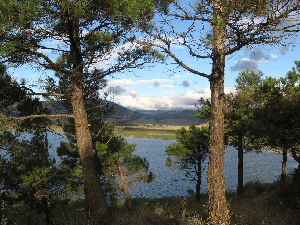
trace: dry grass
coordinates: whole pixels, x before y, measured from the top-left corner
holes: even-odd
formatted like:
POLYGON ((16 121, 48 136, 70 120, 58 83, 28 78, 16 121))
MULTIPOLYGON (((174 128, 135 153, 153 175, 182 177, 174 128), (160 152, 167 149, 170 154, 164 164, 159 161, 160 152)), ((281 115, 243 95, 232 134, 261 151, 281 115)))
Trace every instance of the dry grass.
MULTIPOLYGON (((238 197, 233 193, 228 193, 227 196, 231 214, 231 224, 238 225, 258 225, 262 224, 273 225, 285 225, 300 224, 300 207, 291 204, 290 196, 288 196, 289 190, 289 185, 282 186, 277 183, 271 184, 262 184, 258 182, 251 182, 245 185, 245 194, 243 198, 238 197)), ((208 195, 202 195, 200 203, 196 203, 193 197, 181 198, 183 197, 175 197, 156 199, 135 199, 135 206, 132 213, 130 214, 122 207, 116 211, 116 220, 114 221, 114 225, 123 224, 139 224, 143 225, 158 224, 167 224, 190 225, 194 224, 203 225, 207 224, 206 220, 208 216, 208 210, 207 206, 208 200, 208 195)))
MULTIPOLYGON (((262 184, 258 182, 251 182, 245 185, 245 191, 243 199, 232 193, 228 193, 227 196, 231 214, 231 224, 238 225, 260 225, 264 224, 271 225, 287 225, 300 224, 300 205, 295 196, 291 195, 291 189, 289 184, 285 185, 280 185, 279 183, 269 184, 262 184)), ((206 225, 208 216, 208 196, 203 194, 199 203, 196 203, 193 195, 186 197, 141 198, 139 199, 132 199, 132 210, 129 212, 123 201, 119 202, 113 207, 114 217, 113 225, 182 225, 206 225)), ((87 224, 85 218, 84 202, 80 201, 76 201, 71 204, 63 205, 54 210, 54 216, 53 220, 54 224, 87 224)), ((20 214, 14 209, 14 218, 9 218, 11 224, 22 224, 26 215, 20 214)), ((37 221, 42 221, 37 219, 34 224, 44 224, 37 221)), ((20 212, 24 212, 21 207, 20 212)))
POLYGON ((254 181, 246 184, 244 188, 244 197, 240 198, 235 195, 228 198, 231 208, 232 216, 232 220, 233 224, 249 224, 258 225, 262 224, 275 225, 283 225, 300 224, 300 216, 299 214, 300 210, 299 206, 292 205, 290 204, 292 200, 288 195, 290 187, 289 184, 283 185, 278 182, 271 184, 264 184, 254 181))
MULTIPOLYGON (((201 220, 201 225, 204 220, 203 215, 207 216, 207 212, 206 205, 201 203, 197 204, 195 203, 194 199, 190 198, 176 197, 164 197, 166 198, 144 199, 134 199, 133 204, 134 206, 132 212, 130 213, 124 208, 119 208, 116 213, 115 219, 113 225, 125 224, 138 225, 163 224, 169 225, 174 224, 198 224, 201 220)), ((206 196, 204 196, 202 202, 202 203, 207 202, 206 196)))

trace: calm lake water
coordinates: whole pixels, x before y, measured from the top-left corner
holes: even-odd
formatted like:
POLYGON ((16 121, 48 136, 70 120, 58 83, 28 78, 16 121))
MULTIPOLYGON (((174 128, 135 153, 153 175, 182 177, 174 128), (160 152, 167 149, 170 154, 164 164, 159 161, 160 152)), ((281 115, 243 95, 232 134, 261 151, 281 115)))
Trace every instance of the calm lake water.
MULTIPOLYGON (((186 180, 185 172, 176 169, 165 167, 165 161, 167 157, 164 147, 174 142, 169 140, 146 139, 130 138, 125 138, 129 144, 135 143, 138 144, 134 153, 146 158, 150 164, 149 169, 156 174, 156 178, 154 182, 150 183, 140 183, 131 188, 131 197, 151 197, 174 196, 187 196, 187 189, 195 189, 195 182, 186 180)), ((253 181, 259 181, 269 183, 276 181, 280 177, 281 171, 282 154, 264 150, 260 153, 253 152, 245 153, 244 160, 244 182, 253 181)), ((228 147, 225 156, 225 166, 224 171, 226 182, 226 187, 227 191, 236 191, 237 183, 237 171, 238 161, 237 150, 232 147, 228 147)), ((64 140, 63 136, 49 133, 50 155, 55 156, 55 149, 59 146, 60 142, 64 140)), ((204 161, 204 167, 201 192, 207 192, 206 176, 207 172, 207 165, 208 161, 204 161)), ((292 172, 294 168, 297 168, 298 164, 292 157, 288 157, 288 171, 292 172)))
MULTIPOLYGON (((156 174, 156 180, 151 183, 143 183, 136 186, 131 193, 133 197, 157 197, 177 195, 180 196, 186 196, 188 188, 195 190, 195 182, 189 181, 185 179, 185 172, 179 170, 166 167, 165 162, 167 157, 164 147, 175 141, 163 140, 128 138, 126 139, 128 143, 137 143, 136 151, 133 153, 147 158, 150 164, 149 169, 156 174)), ((251 181, 259 181, 269 183, 276 181, 280 177, 281 169, 282 155, 278 153, 263 150, 261 153, 251 152, 244 155, 244 183, 251 181)), ((225 160, 225 164, 224 173, 226 181, 226 187, 227 191, 236 191, 238 170, 238 159, 237 150, 231 146, 226 149, 225 160)), ((203 163, 205 168, 202 178, 202 186, 201 191, 207 193, 207 169, 208 159, 203 163)), ((297 168, 298 164, 292 157, 288 157, 288 164, 287 168, 289 172, 292 172, 294 168, 297 168)))

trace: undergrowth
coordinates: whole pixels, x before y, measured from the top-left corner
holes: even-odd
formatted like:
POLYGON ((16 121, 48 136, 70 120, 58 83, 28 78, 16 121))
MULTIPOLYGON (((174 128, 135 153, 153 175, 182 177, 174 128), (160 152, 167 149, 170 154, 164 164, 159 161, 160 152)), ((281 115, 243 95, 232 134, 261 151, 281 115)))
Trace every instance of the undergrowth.
MULTIPOLYGON (((261 224, 276 225, 300 224, 300 202, 297 196, 293 195, 293 189, 289 180, 285 185, 278 182, 271 184, 264 184, 254 181, 246 184, 244 188, 244 197, 239 197, 234 193, 227 193, 227 198, 230 210, 231 220, 231 224, 242 225, 257 225, 261 224)), ((170 224, 185 225, 206 225, 208 216, 208 196, 202 193, 200 202, 196 204, 194 196, 191 194, 186 197, 139 198, 132 199, 132 208, 129 212, 124 202, 120 201, 112 207, 114 215, 114 220, 112 225, 148 225, 153 224, 166 225, 170 224)), ((52 221, 54 225, 59 225, 63 224, 70 225, 83 225, 87 224, 85 212, 84 201, 79 200, 64 204, 59 205, 54 209, 52 221)), ((34 214, 28 215, 29 211, 25 206, 19 206, 12 209, 8 209, 2 210, 3 216, 2 224, 45 224, 44 215, 40 215, 34 214)))

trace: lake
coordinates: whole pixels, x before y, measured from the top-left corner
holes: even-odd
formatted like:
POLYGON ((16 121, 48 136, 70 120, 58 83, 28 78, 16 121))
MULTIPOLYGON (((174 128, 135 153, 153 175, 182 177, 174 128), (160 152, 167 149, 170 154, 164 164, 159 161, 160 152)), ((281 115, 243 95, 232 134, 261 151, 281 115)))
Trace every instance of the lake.
MULTIPOLYGON (((165 161, 167 157, 164 147, 175 141, 151 139, 126 138, 128 143, 137 143, 136 151, 134 153, 146 158, 150 162, 149 170, 156 174, 156 180, 151 183, 144 183, 137 185, 132 190, 131 195, 134 197, 147 197, 178 196, 186 196, 188 188, 195 190, 195 182, 189 181, 185 179, 185 172, 176 169, 165 167, 165 161)), ((262 153, 251 152, 244 155, 244 183, 251 181, 259 181, 267 183, 272 183, 280 178, 281 170, 282 154, 270 151, 262 150, 262 153)), ((226 182, 226 191, 236 192, 238 171, 238 151, 233 147, 227 147, 225 157, 224 173, 226 182)), ((207 193, 207 169, 208 159, 202 165, 206 168, 203 172, 201 192, 207 193)), ((291 172, 299 165, 292 157, 288 157, 287 171, 291 172)))
MULTIPOLYGON (((131 188, 131 197, 151 197, 174 196, 187 196, 187 189, 195 189, 195 182, 189 181, 185 179, 185 172, 176 169, 165 167, 165 161, 167 157, 164 147, 174 142, 170 140, 144 139, 132 138, 125 138, 129 144, 135 143, 138 144, 134 153, 146 158, 150 164, 149 170, 156 174, 156 178, 154 182, 150 183, 140 183, 131 188)), ((262 150, 262 153, 251 152, 244 155, 244 183, 251 181, 259 181, 269 183, 276 181, 280 177, 281 171, 282 154, 270 151, 262 150)), ((226 190, 235 192, 237 187, 238 161, 237 150, 231 146, 226 149, 225 160, 225 164, 224 173, 226 181, 226 190)), ((59 146, 60 142, 64 140, 63 136, 49 133, 48 136, 50 145, 50 155, 55 156, 55 149, 59 146)), ((207 176, 207 165, 208 161, 206 160, 202 165, 206 168, 203 172, 201 192, 207 193, 207 186, 206 182, 207 176)), ((292 172, 294 168, 297 168, 298 164, 292 157, 288 157, 288 161, 287 168, 288 172, 292 172)))

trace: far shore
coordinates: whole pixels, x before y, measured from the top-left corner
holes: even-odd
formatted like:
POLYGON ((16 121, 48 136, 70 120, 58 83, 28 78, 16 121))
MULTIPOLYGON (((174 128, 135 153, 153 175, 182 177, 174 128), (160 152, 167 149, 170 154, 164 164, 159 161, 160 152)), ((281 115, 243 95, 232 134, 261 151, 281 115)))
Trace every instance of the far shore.
MULTIPOLYGON (((115 126, 115 135, 123 137, 132 138, 154 139, 169 140, 176 140, 176 131, 181 128, 183 127, 187 130, 188 130, 190 126, 184 125, 186 126, 170 125, 163 125, 145 124, 142 124, 138 125, 133 125, 115 126)), ((63 132, 63 131, 62 127, 54 125, 50 127, 53 131, 58 132, 63 132)), ((265 149, 268 150, 282 154, 282 150, 270 147, 266 147, 265 149)), ((208 123, 203 123, 205 124, 196 125, 196 127, 199 127, 208 126, 208 123)), ((291 155, 291 152, 288 152, 289 155, 291 155)))

